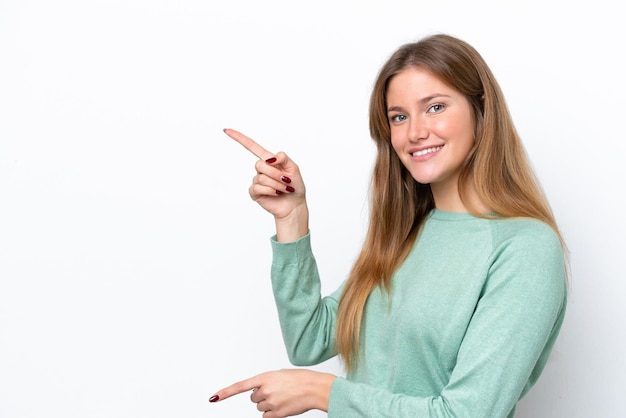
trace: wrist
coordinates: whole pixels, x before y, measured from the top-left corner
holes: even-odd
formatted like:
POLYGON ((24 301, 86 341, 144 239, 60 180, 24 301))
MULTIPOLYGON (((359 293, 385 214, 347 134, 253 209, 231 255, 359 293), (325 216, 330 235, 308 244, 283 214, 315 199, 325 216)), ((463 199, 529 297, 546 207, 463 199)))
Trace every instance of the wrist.
POLYGON ((313 397, 313 401, 316 409, 326 412, 328 412, 328 408, 329 404, 331 388, 336 376, 332 374, 328 373, 317 373, 316 380, 315 378, 310 387, 311 387, 313 397))
POLYGON ((276 232, 276 238, 278 242, 293 242, 308 234, 309 230, 309 220, 308 209, 306 205, 302 205, 293 209, 289 214, 281 218, 275 218, 276 232))

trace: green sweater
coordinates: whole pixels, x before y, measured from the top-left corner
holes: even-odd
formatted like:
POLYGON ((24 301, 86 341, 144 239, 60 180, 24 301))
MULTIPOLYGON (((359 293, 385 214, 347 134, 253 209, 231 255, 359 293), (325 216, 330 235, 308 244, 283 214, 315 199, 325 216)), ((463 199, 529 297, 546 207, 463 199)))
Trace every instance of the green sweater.
MULTIPOLYGON (((457 417, 486 418, 513 417, 517 402, 537 380, 547 361, 563 320, 566 303, 566 277, 561 245, 554 231, 543 223, 529 219, 486 220, 466 214, 434 210, 428 217, 413 249, 393 276, 391 304, 386 293, 378 288, 372 292, 366 304, 361 334, 359 367, 345 378, 338 376, 331 389, 328 416, 340 418, 363 417, 457 417)), ((290 361, 297 366, 314 365, 335 356, 335 330, 338 302, 343 287, 323 299, 320 293, 320 280, 308 235, 293 243, 278 243, 273 239, 272 283, 284 339, 290 361)))

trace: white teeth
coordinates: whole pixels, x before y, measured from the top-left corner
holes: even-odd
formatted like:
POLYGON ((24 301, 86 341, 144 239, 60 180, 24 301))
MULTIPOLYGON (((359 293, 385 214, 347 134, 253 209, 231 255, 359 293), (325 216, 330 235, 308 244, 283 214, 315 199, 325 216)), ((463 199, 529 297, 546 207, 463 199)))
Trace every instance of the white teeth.
POLYGON ((441 146, 437 146, 439 147, 434 147, 426 149, 412 153, 412 156, 416 157, 419 156, 425 155, 429 153, 435 152, 441 149, 443 147, 441 146))

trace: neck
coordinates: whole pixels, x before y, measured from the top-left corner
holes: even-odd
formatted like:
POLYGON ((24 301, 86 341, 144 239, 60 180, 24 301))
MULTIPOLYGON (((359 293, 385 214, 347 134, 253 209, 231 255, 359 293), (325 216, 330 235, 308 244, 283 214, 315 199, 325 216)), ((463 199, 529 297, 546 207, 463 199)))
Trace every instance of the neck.
POLYGON ((431 184, 431 189, 434 199, 436 208, 443 211, 452 212, 467 213, 471 211, 477 211, 481 213, 488 213, 490 210, 482 201, 478 195, 472 181, 469 179, 464 188, 464 196, 465 200, 462 200, 459 191, 458 182, 450 182, 446 185, 435 184, 431 184))

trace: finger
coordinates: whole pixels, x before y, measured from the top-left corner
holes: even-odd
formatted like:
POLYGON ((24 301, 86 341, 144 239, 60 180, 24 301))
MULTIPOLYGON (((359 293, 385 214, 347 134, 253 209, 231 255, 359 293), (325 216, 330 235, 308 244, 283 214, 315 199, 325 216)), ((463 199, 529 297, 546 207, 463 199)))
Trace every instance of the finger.
POLYGON ((275 189, 270 187, 258 185, 254 185, 249 188, 249 195, 253 201, 257 201, 260 199, 267 197, 273 197, 278 196, 283 194, 284 192, 275 189))
POLYGON ((255 169, 258 174, 263 174, 269 177, 278 179, 282 175, 282 171, 276 168, 272 165, 268 164, 263 160, 257 160, 255 164, 255 169))
POLYGON ((238 382, 220 390, 213 395, 209 400, 213 402, 224 400, 232 396, 246 392, 260 386, 255 377, 238 382))
POLYGON ((267 164, 263 160, 258 160, 255 165, 255 169, 257 173, 257 175, 253 181, 256 182, 261 179, 266 179, 264 184, 269 185, 274 184, 277 186, 283 185, 287 185, 293 182, 292 177, 296 178, 291 173, 284 170, 280 170, 274 167, 267 164), (289 176, 285 175, 288 174, 289 176))
POLYGON ((270 408, 265 401, 260 401, 262 402, 256 402, 255 401, 257 410, 261 412, 267 412, 272 410, 270 408))
POLYGON ((264 395, 259 393, 257 390, 257 388, 254 388, 251 393, 250 396, 250 400, 257 405, 262 402, 266 400, 265 399, 264 395))
POLYGON ((231 129, 224 129, 224 131, 228 136, 236 141, 253 154, 259 158, 265 160, 273 156, 273 154, 267 150, 250 138, 239 132, 235 130, 231 129))

